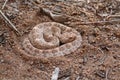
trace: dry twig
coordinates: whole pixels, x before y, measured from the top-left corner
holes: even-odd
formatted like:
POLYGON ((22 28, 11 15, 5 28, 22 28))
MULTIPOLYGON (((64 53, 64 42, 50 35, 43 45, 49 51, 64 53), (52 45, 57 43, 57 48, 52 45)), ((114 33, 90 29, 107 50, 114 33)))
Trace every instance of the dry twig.
POLYGON ((108 21, 104 21, 92 22, 82 22, 77 24, 84 25, 88 25, 92 24, 93 25, 97 24, 101 25, 112 24, 120 23, 120 19, 118 20, 114 20, 108 21))
POLYGON ((70 80, 70 77, 68 77, 63 80, 70 80))
POLYGON ((5 0, 4 4, 3 4, 2 8, 3 10, 5 6, 8 1, 9 0, 5 0))
POLYGON ((101 64, 103 64, 105 60, 107 55, 99 48, 98 49, 103 55, 103 56, 100 60, 101 64))
POLYGON ((108 80, 108 76, 110 69, 110 68, 106 70, 106 79, 104 80, 108 80))
POLYGON ((15 26, 4 14, 0 9, 0 13, 5 20, 11 25, 10 28, 11 28, 15 31, 20 35, 22 35, 20 33, 15 26))
POLYGON ((114 18, 120 18, 120 15, 110 15, 105 19, 109 20, 107 19, 114 18))

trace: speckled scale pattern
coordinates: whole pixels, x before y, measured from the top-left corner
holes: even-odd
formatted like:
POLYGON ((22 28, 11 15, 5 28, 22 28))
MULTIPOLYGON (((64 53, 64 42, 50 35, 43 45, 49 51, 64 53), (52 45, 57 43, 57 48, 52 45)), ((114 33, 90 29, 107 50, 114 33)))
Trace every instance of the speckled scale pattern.
POLYGON ((29 36, 25 38, 22 43, 22 46, 24 50, 26 56, 27 55, 32 56, 38 58, 47 58, 61 56, 65 56, 63 55, 69 54, 73 52, 78 49, 81 45, 82 39, 80 33, 78 32, 74 29, 62 24, 54 22, 43 22, 45 23, 41 23, 37 25, 32 29, 28 35, 29 36), (62 45, 60 44, 61 42, 62 44, 62 45))

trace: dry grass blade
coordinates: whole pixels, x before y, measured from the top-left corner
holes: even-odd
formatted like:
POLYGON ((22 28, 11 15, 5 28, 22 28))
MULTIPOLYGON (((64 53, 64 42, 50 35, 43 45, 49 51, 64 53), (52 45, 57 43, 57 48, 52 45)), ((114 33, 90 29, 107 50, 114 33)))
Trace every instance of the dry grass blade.
POLYGON ((102 25, 113 24, 120 23, 120 20, 113 20, 109 21, 104 21, 92 22, 82 22, 77 24, 84 25, 91 25, 89 24, 96 25, 94 24, 102 25))
POLYGON ((109 15, 107 18, 107 20, 111 18, 120 18, 120 15, 109 15))
POLYGON ((103 55, 103 56, 100 60, 101 64, 103 64, 107 56, 107 54, 105 54, 99 47, 98 49, 103 55))
POLYGON ((108 74, 110 69, 107 69, 106 72, 106 79, 104 80, 108 80, 108 74))
POLYGON ((5 6, 8 1, 9 0, 5 0, 4 4, 3 4, 2 8, 3 10, 5 6))
POLYGON ((22 35, 20 33, 15 26, 4 14, 0 9, 0 13, 3 17, 11 26, 10 27, 20 35, 22 35))

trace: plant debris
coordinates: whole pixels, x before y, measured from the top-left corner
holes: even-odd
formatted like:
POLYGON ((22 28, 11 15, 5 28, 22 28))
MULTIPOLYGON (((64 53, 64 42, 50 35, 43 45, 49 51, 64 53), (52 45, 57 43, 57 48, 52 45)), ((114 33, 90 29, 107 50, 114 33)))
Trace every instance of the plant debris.
POLYGON ((120 43, 120 0, 0 0, 0 8, 1 6, 0 13, 0 80, 49 80, 53 79, 58 80, 119 80, 120 78, 120 43), (82 36, 83 41, 82 42, 81 47, 79 47, 73 54, 62 56, 64 57, 59 57, 37 60, 26 59, 18 52, 20 51, 16 52, 16 48, 18 44, 18 43, 22 43, 22 39, 26 38, 27 34, 28 35, 35 25, 42 23, 46 23, 44 22, 56 22, 60 23, 77 30, 82 36), (21 34, 22 32, 22 36, 18 36, 14 33, 21 34), (54 68, 56 73, 52 74, 54 68), (10 27, 11 29, 8 28, 10 27))
POLYGON ((21 34, 20 33, 10 20, 6 17, 2 11, 0 9, 0 13, 5 20, 10 24, 12 29, 18 33, 20 36, 21 34))
POLYGON ((57 22, 61 22, 62 23, 68 21, 68 17, 63 14, 53 12, 48 9, 44 8, 41 8, 42 12, 44 13, 52 19, 57 22))

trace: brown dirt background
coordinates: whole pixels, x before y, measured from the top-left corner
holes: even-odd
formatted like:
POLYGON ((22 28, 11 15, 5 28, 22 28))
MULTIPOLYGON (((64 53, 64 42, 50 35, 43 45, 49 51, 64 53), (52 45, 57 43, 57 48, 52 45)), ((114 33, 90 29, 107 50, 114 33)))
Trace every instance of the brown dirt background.
MULTIPOLYGON (((34 0, 31 3, 32 0, 9 0, 6 5, 3 11, 5 14, 23 35, 27 35, 34 26, 39 23, 46 22, 51 22, 55 21, 53 20, 48 16, 44 14, 40 11, 40 7, 49 9, 53 11, 58 11, 63 14, 70 16, 68 21, 61 23, 66 25, 75 29, 81 33, 83 39, 82 46, 75 52, 69 55, 63 56, 64 57, 51 58, 46 61, 44 61, 38 60, 34 61, 27 59, 22 58, 20 54, 16 52, 14 47, 16 43, 18 43, 19 36, 17 36, 13 30, 8 27, 11 25, 7 25, 3 19, 0 14, 0 80, 50 80, 55 67, 59 67, 60 69, 59 79, 57 80, 120 80, 120 24, 118 23, 105 24, 105 25, 98 24, 80 25, 81 22, 91 22, 102 21, 106 20, 107 16, 110 15, 120 15, 120 1, 118 0, 86 0, 89 2, 87 2, 83 0, 77 0, 80 2, 76 2, 73 0, 38 0, 41 2, 35 2, 36 0, 34 0)), ((115 17, 117 18, 110 18, 109 21, 112 20, 119 20, 120 22, 120 17, 115 17)), ((0 0, 0 8, 4 4, 4 0, 0 0)))

